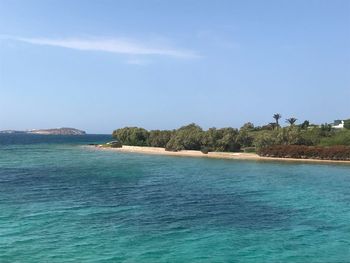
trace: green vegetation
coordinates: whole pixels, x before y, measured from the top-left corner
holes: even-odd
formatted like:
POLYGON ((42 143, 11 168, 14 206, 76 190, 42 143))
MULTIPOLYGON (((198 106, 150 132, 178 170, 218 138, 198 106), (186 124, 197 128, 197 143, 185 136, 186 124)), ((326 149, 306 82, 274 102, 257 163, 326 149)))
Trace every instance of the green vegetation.
POLYGON ((149 145, 148 141, 149 137, 149 132, 146 130, 142 128, 134 127, 125 127, 127 128, 119 129, 113 132, 112 136, 120 141, 123 145, 140 146, 147 146, 149 145))
POLYGON ((350 129, 350 119, 346 120, 344 122, 344 128, 349 129, 350 129))
POLYGON ((173 134, 173 131, 165 130, 153 130, 149 132, 148 142, 149 146, 154 147, 161 147, 165 148, 167 144, 171 138, 173 134))
POLYGON ((343 160, 347 161, 350 160, 350 146, 338 146, 324 147, 316 146, 294 145, 275 145, 264 148, 259 151, 260 156, 270 157, 285 158, 311 159, 332 160, 343 160))
MULTIPOLYGON (((110 141, 112 142, 108 142, 104 144, 100 144, 99 146, 105 148, 120 148, 122 147, 122 143, 118 141, 110 141)), ((98 145, 96 144, 91 144, 96 146, 98 145)))
POLYGON ((162 147, 169 151, 192 150, 199 150, 206 154, 211 151, 226 152, 235 152, 239 151, 252 152, 259 151, 267 147, 278 145, 293 145, 316 146, 328 147, 331 146, 350 146, 350 120, 345 121, 346 129, 333 129, 330 124, 315 125, 306 120, 300 124, 296 124, 297 119, 292 117, 285 120, 290 125, 282 128, 278 121, 282 118, 281 114, 274 114, 273 117, 276 121, 260 127, 256 127, 251 123, 244 124, 239 130, 234 128, 227 127, 218 129, 214 127, 204 131, 200 126, 193 123, 179 128, 175 130, 154 130, 148 131, 142 128, 136 127, 127 127, 115 130, 112 136, 124 145, 141 146, 162 147))
POLYGON ((292 117, 287 119, 286 118, 286 122, 290 124, 291 126, 294 125, 297 120, 296 118, 292 117))
POLYGON ((136 127, 127 127, 115 130, 112 136, 125 145, 141 146, 164 147, 169 151, 192 150, 202 150, 203 152, 214 151, 239 151, 242 145, 246 146, 250 146, 253 139, 249 137, 245 129, 240 132, 236 129, 230 128, 221 128, 223 129, 210 128, 209 130, 205 131, 199 126, 193 123, 172 131, 165 130, 165 131, 156 130, 148 131, 144 129, 136 127))
POLYGON ((335 133, 331 136, 327 137, 321 139, 319 145, 324 146, 344 145, 350 146, 350 131, 343 129, 345 130, 341 130, 335 133))
POLYGON ((201 149, 204 132, 203 132, 202 128, 195 124, 190 124, 186 126, 184 126, 175 131, 166 145, 166 149, 171 151, 188 150, 199 150, 201 149))
POLYGON ((282 117, 282 115, 278 113, 277 113, 273 115, 274 120, 275 118, 276 124, 275 122, 277 129, 279 126, 279 119, 283 118, 282 117))

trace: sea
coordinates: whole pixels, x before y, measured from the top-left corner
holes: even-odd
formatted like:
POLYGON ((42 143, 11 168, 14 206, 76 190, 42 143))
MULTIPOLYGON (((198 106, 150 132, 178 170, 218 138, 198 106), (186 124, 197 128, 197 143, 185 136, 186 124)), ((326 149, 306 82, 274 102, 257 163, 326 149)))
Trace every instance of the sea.
POLYGON ((299 263, 318 262, 331 263, 350 262, 350 165, 247 161, 149 155, 101 150, 85 145, 110 141, 111 135, 64 136, 9 134, 1 134, 0 139, 0 263, 27 262, 136 262, 199 262, 240 262, 244 263, 261 262, 290 262, 299 263))

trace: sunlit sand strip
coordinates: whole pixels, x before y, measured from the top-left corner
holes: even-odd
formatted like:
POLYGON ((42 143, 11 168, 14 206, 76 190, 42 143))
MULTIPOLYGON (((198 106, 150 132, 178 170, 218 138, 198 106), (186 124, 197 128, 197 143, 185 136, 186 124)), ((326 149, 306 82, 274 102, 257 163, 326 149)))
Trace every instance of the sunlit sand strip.
POLYGON ((270 157, 262 157, 254 153, 243 153, 221 152, 209 152, 207 155, 199 151, 191 150, 184 150, 176 152, 168 151, 163 148, 155 147, 127 146, 123 146, 122 148, 115 148, 96 146, 88 146, 86 147, 107 151, 114 151, 119 152, 138 153, 170 156, 193 157, 209 158, 226 159, 247 160, 260 161, 276 161, 293 162, 322 163, 345 164, 350 164, 350 161, 325 160, 311 159, 282 158, 270 157))

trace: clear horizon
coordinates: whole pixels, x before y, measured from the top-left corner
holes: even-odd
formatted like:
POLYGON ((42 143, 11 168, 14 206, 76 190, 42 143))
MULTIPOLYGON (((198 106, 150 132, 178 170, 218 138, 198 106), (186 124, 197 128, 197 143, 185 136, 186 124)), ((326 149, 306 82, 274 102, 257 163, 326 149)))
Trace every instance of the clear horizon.
POLYGON ((0 111, 0 130, 19 130, 70 127, 84 130, 88 133, 110 134, 116 128, 127 126, 139 126, 148 129, 172 129, 194 122, 206 129, 213 126, 220 127, 230 126, 238 128, 246 122, 263 125, 273 121, 273 113, 281 113, 283 118, 296 117, 300 123, 306 119, 313 123, 321 123, 350 118, 349 106, 350 88, 350 1, 220 1, 220 5, 211 1, 35 1, 1 0, 0 5, 0 111))

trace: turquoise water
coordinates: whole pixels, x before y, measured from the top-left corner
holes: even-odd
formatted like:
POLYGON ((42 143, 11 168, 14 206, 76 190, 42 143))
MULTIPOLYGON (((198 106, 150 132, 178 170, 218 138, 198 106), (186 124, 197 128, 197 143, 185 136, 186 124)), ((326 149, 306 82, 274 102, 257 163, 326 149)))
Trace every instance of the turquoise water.
POLYGON ((109 140, 107 136, 53 137, 14 136, 0 135, 0 262, 246 262, 350 262, 350 166, 342 165, 294 164, 202 159, 120 153, 84 148, 80 144, 109 140))

